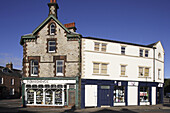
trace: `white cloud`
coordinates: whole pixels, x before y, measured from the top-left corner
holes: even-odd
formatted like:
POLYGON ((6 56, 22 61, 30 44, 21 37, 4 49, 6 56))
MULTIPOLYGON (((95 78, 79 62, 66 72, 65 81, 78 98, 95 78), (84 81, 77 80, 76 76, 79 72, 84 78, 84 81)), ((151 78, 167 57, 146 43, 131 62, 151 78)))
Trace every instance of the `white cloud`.
POLYGON ((8 63, 12 62, 15 69, 16 68, 21 69, 22 67, 22 58, 14 56, 14 55, 7 53, 0 53, 0 65, 3 66, 4 66, 8 63))

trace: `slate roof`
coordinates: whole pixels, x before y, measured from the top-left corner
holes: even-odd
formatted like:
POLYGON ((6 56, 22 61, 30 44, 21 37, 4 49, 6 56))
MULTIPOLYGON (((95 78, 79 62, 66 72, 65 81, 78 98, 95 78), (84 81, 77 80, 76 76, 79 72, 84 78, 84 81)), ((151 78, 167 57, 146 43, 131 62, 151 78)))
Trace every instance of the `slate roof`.
POLYGON ((10 70, 10 69, 6 67, 0 66, 0 75, 2 76, 6 75, 7 76, 16 76, 20 78, 22 78, 22 71, 17 69, 14 69, 10 70), (8 71, 3 71, 4 69, 8 71))

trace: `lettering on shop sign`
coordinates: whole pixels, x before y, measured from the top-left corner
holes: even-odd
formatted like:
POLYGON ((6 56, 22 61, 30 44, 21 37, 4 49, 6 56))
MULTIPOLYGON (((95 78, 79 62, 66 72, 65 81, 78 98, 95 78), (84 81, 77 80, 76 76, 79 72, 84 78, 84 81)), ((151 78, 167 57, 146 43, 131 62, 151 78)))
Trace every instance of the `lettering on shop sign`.
POLYGON ((50 81, 46 80, 28 80, 27 83, 38 83, 36 84, 41 83, 48 83, 50 81))

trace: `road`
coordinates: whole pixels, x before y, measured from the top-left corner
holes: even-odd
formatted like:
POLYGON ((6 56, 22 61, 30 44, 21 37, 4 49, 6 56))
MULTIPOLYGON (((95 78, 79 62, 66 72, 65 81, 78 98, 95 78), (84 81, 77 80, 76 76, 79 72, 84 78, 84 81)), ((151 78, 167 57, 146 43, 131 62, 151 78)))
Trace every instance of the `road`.
POLYGON ((86 113, 125 113, 123 112, 128 113, 161 113, 165 112, 170 113, 170 106, 169 99, 165 98, 164 101, 165 101, 164 106, 160 105, 152 106, 132 106, 116 107, 98 108, 88 108, 80 110, 74 110, 63 108, 65 109, 57 108, 28 108, 30 107, 26 108, 21 107, 22 104, 21 99, 16 99, 0 100, 0 113, 4 113, 8 112, 15 113, 13 112, 26 113, 46 113, 44 112, 53 113, 86 113))

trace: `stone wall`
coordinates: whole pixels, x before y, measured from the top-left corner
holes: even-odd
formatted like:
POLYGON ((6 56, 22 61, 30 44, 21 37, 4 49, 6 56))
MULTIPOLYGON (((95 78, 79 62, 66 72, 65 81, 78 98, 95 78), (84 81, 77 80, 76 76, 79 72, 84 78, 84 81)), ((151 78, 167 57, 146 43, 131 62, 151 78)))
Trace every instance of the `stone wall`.
MULTIPOLYGON (((29 69, 30 65, 29 62, 28 57, 33 56, 38 56, 40 57, 39 68, 39 77, 55 77, 55 75, 54 70, 56 69, 55 66, 54 56, 66 56, 65 68, 65 75, 66 77, 70 77, 77 76, 79 72, 79 42, 77 41, 68 41, 67 39, 65 30, 56 23, 56 35, 52 36, 50 36, 48 32, 49 30, 49 25, 48 23, 38 32, 37 36, 39 37, 35 40, 29 41, 26 42, 26 48, 25 50, 26 56, 24 64, 25 76, 28 77, 29 75, 30 70, 29 69), (48 53, 47 50, 48 43, 47 40, 49 39, 56 39, 56 44, 57 50, 56 48, 56 53, 48 53)), ((49 23, 54 22, 52 19, 49 23)))

